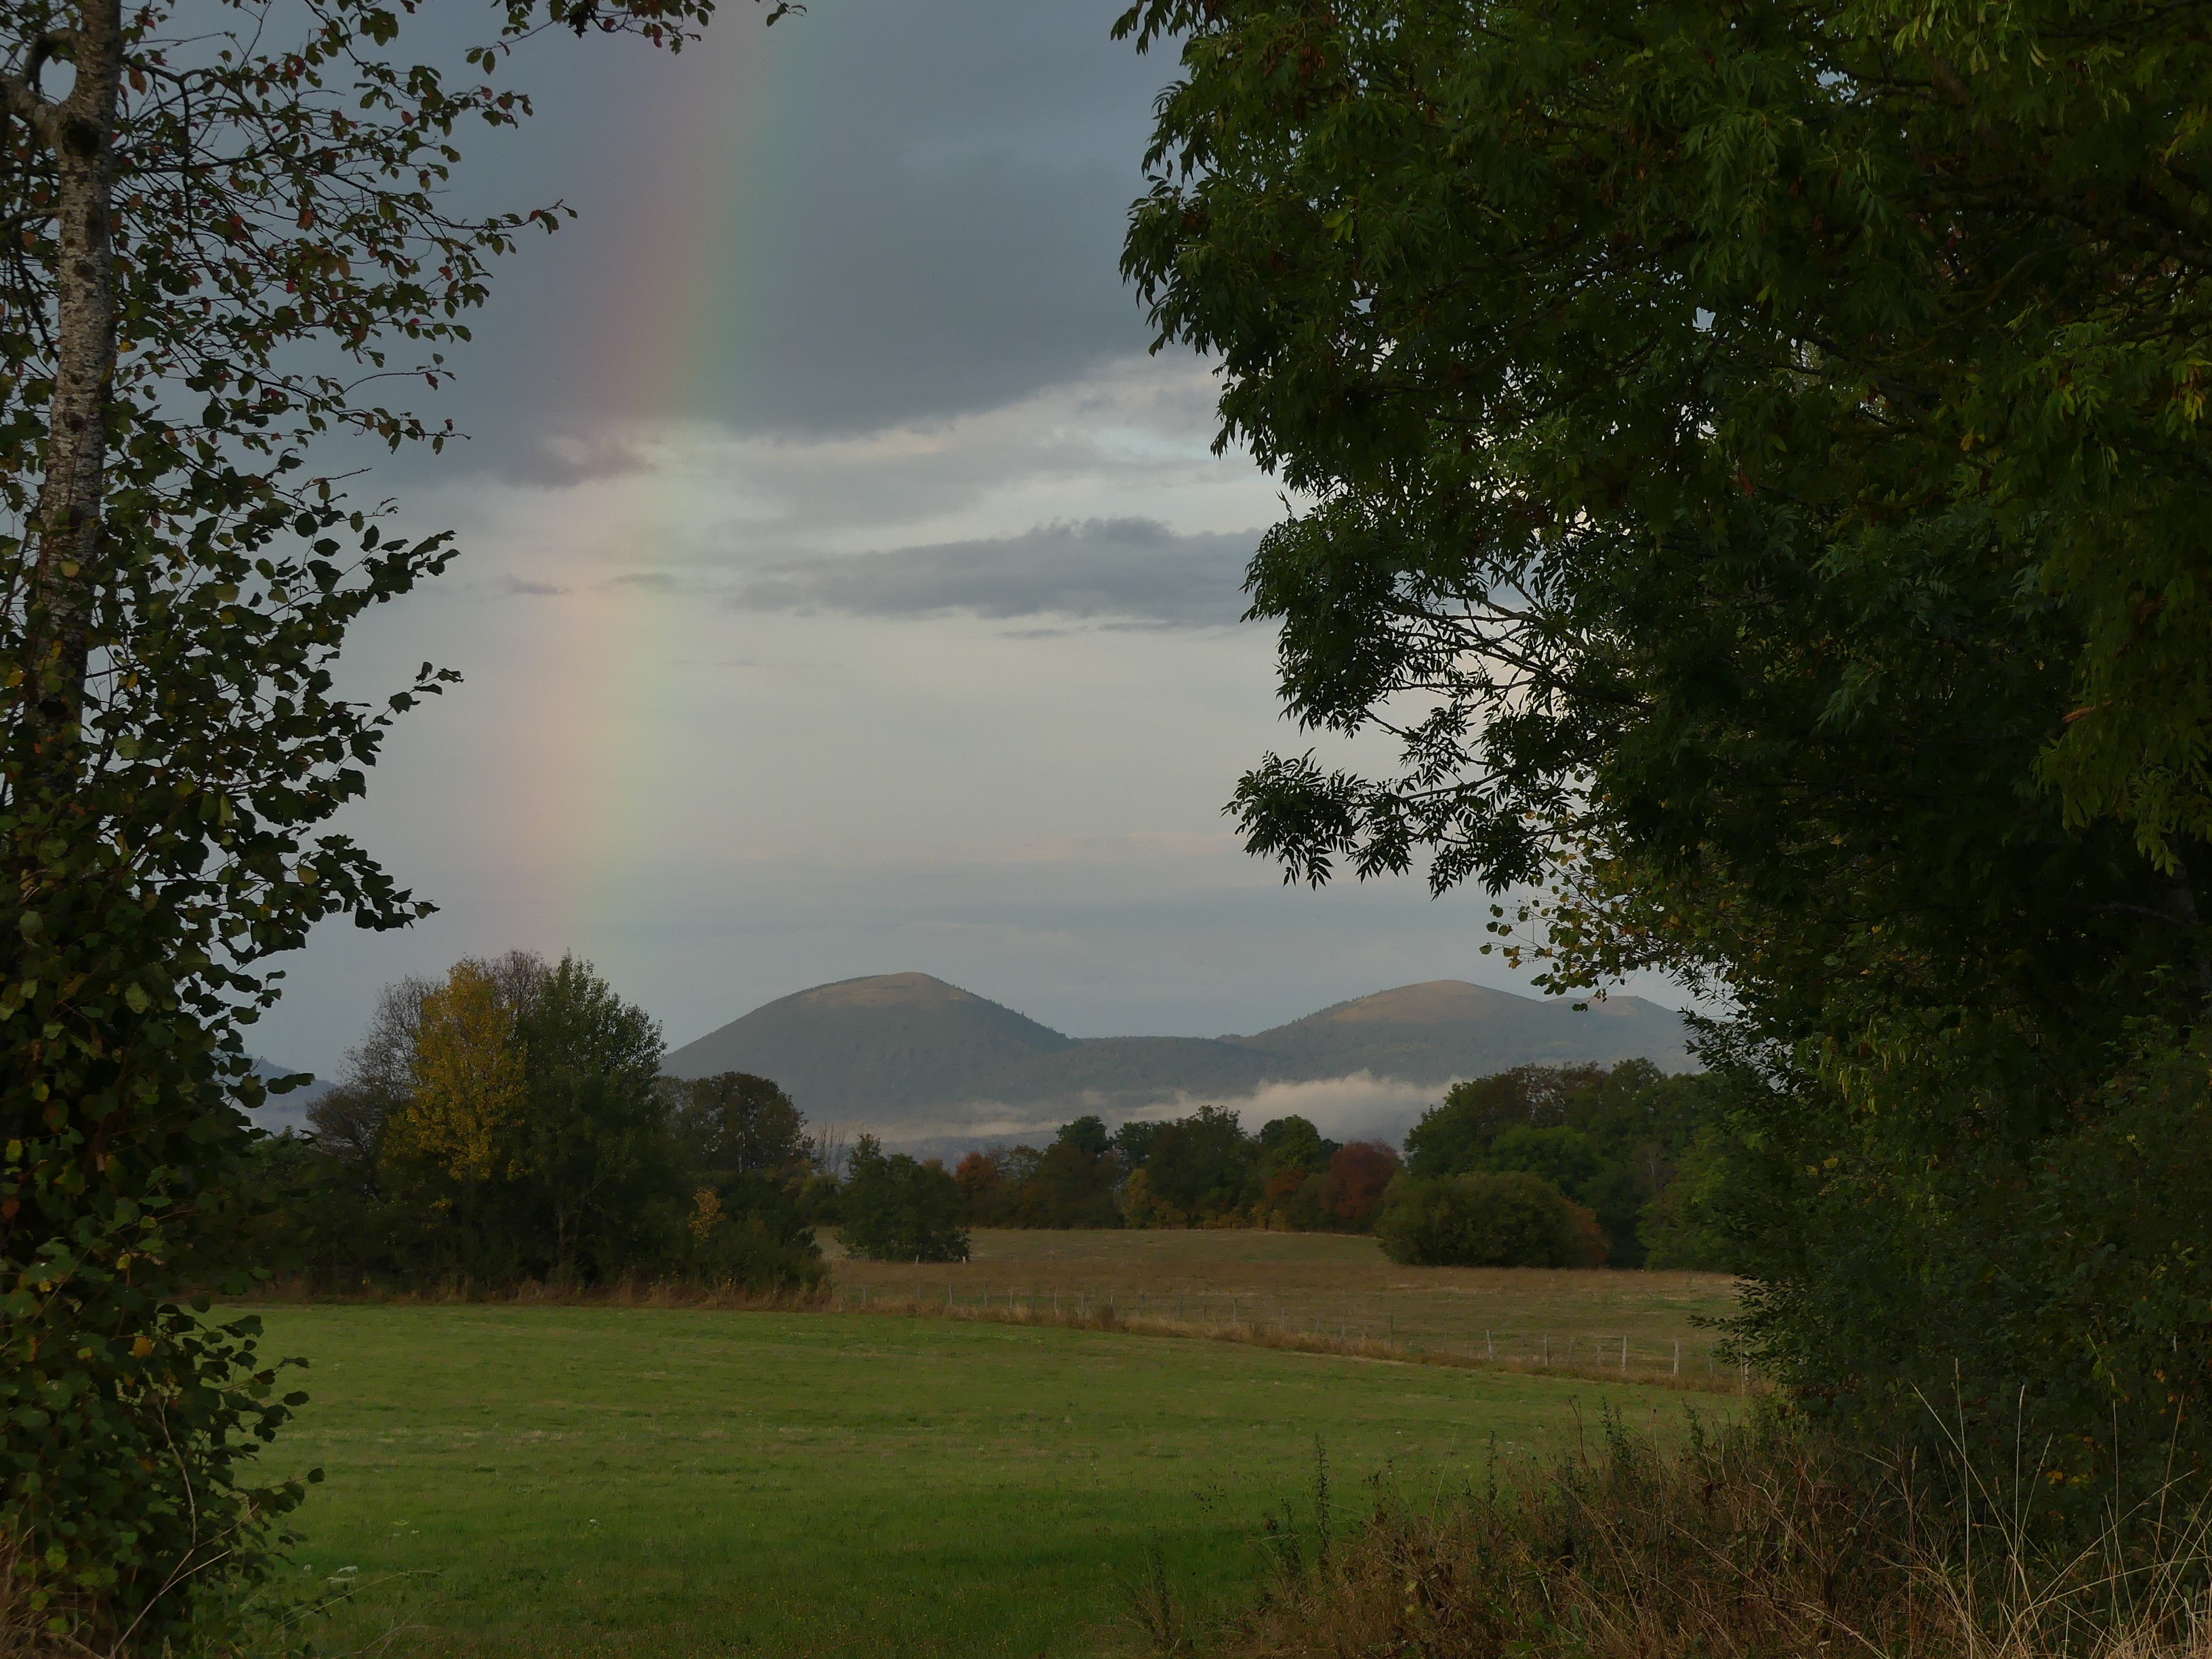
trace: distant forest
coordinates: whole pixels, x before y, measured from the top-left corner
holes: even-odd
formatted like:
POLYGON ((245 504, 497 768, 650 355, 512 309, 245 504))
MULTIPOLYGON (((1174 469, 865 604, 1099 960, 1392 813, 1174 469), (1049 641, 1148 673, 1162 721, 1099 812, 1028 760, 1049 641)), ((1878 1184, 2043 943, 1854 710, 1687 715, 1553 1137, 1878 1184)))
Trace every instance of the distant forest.
POLYGON ((805 1294, 823 1279, 816 1229, 836 1224, 853 1255, 889 1260, 960 1260, 973 1228, 1246 1227, 1376 1233, 1395 1260, 1431 1264, 1729 1267, 1729 1241, 1711 1219, 1728 1170, 1708 1127, 1711 1090, 1701 1075, 1666 1075, 1650 1061, 1518 1068, 1454 1085, 1396 1149, 1379 1141, 1334 1142, 1297 1115, 1248 1132, 1231 1109, 1209 1104, 1174 1121, 1068 1121, 1049 1144, 971 1151, 951 1168, 817 1129, 773 1079, 733 1071, 690 1079, 665 1076, 659 1028, 581 960, 514 954, 456 963, 441 983, 412 979, 386 988, 341 1081, 308 1109, 309 1133, 265 1137, 258 1145, 266 1190, 250 1222, 271 1256, 326 1291, 674 1280, 805 1294))

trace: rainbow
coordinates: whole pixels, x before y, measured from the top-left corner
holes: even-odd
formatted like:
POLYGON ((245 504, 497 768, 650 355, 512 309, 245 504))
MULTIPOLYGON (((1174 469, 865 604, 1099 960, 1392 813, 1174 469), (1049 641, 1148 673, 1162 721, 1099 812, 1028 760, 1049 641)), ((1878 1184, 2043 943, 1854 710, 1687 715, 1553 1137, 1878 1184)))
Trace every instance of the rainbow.
POLYGON ((681 600, 637 555, 682 539, 727 508, 714 498, 712 478, 680 469, 699 420, 746 371, 747 342, 775 321, 748 298, 762 294, 770 231, 794 189, 793 117, 823 53, 806 22, 763 31, 750 7, 729 7, 705 41, 637 79, 668 94, 640 109, 620 130, 623 153, 605 176, 640 181, 635 190, 560 232, 560 238, 621 238, 622 257, 591 260, 626 273, 623 292, 590 296, 594 313, 572 321, 592 331, 592 373, 606 392, 599 406, 626 411, 617 429, 594 438, 678 465, 640 481, 563 493, 562 538, 592 552, 602 576, 536 611, 528 678, 544 746, 529 758, 525 798, 509 802, 510 846, 526 849, 535 892, 562 895, 555 910, 527 926, 539 948, 617 955, 615 940, 642 908, 665 816, 657 809, 677 759, 666 738, 681 691, 674 632, 681 600))

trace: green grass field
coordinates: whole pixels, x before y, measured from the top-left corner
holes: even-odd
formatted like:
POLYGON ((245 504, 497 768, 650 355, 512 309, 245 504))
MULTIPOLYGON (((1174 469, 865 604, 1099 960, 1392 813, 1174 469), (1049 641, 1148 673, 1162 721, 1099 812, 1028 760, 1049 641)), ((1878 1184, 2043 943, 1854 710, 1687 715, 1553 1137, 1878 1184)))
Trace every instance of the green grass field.
POLYGON ((1317 1436, 1345 1502, 1360 1504, 1359 1480, 1383 1471, 1409 1498, 1482 1475, 1492 1441, 1507 1454, 1568 1443, 1607 1406, 1663 1431, 1681 1420, 1681 1397, 1632 1386, 1374 1363, 1203 1340, 934 1319, 590 1307, 284 1306, 261 1309, 273 1350, 312 1357, 311 1402, 271 1455, 276 1468, 327 1471, 299 1516, 298 1588, 358 1579, 359 1592, 311 1638, 324 1653, 532 1656, 1063 1655, 1133 1647, 1122 1588, 1156 1543, 1194 1604, 1222 1607, 1248 1597, 1265 1568, 1260 1522, 1287 1497, 1310 1516, 1317 1436))

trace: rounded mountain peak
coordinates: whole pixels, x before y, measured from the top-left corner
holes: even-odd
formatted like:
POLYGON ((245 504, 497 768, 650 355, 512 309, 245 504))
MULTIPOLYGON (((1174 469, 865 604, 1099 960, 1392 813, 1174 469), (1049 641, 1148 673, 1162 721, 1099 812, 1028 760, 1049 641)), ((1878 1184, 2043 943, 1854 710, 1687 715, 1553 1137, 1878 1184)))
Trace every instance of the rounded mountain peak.
POLYGON ((789 995, 767 1006, 796 1006, 816 1009, 913 1007, 939 1008, 963 1003, 983 1003, 985 1000, 932 975, 918 971, 903 971, 830 982, 789 995))
POLYGON ((1536 1000, 1456 980, 1436 980, 1395 988, 1331 1006, 1307 1018, 1311 1023, 1419 1024, 1455 1022, 1541 1006, 1536 1000))

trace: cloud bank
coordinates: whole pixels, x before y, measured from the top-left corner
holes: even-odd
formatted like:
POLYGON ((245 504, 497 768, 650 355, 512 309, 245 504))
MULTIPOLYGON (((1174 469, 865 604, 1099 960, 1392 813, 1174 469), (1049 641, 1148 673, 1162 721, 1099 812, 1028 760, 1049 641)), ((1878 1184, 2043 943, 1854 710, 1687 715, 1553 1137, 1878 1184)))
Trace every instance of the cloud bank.
MULTIPOLYGON (((1342 1078, 1263 1085, 1249 1096, 1223 1099, 1177 1095, 1125 1115, 1148 1121, 1187 1116, 1202 1104, 1223 1105, 1236 1113, 1248 1132, 1255 1132, 1271 1120, 1294 1115, 1306 1117, 1327 1138, 1339 1140, 1382 1139, 1396 1146, 1423 1113, 1439 1102, 1454 1080, 1432 1084, 1414 1084, 1362 1072, 1342 1078)), ((1092 1102, 1063 1102, 1049 1109, 981 1100, 939 1111, 927 1120, 843 1126, 877 1133, 888 1146, 927 1155, 949 1157, 979 1146, 1021 1142, 1042 1144, 1065 1122, 1092 1108, 1092 1102)), ((1125 1121, 1124 1115, 1107 1113, 1109 1124, 1125 1121)))
POLYGON ((729 602, 741 611, 925 617, 961 613, 1000 620, 1050 616, 1079 619, 1122 619, 1164 627, 1212 627, 1234 623, 1243 612, 1242 581, 1259 534, 1177 534, 1156 520, 1130 517, 1042 525, 1021 535, 783 562, 740 580, 729 602))

